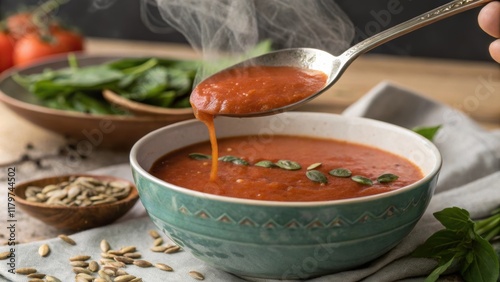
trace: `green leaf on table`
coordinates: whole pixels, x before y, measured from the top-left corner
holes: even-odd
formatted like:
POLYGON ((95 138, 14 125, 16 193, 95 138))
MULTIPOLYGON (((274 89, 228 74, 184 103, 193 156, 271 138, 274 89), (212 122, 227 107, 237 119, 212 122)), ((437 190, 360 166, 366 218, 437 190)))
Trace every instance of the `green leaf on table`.
POLYGON ((420 127, 416 127, 412 129, 415 132, 421 135, 431 141, 433 140, 438 131, 441 127, 441 125, 436 125, 438 126, 420 127))
POLYGON ((499 274, 499 261, 495 251, 489 242, 482 238, 483 237, 478 236, 472 243, 472 247, 471 251, 472 256, 472 260, 461 272, 462 276, 466 281, 483 282, 493 281, 497 281, 499 274))
POLYGON ((456 231, 467 232, 474 228, 474 222, 470 219, 470 215, 467 210, 456 207, 452 207, 450 208, 446 208, 441 211, 434 213, 434 217, 439 221, 440 221, 443 226, 450 230, 456 231))
POLYGON ((488 218, 475 222, 471 219, 468 211, 457 207, 453 207, 434 213, 434 216, 447 228, 436 232, 427 239, 424 244, 418 246, 412 255, 416 257, 424 257, 436 259, 438 262, 438 267, 427 277, 426 281, 436 281, 441 274, 452 266, 457 266, 462 276, 468 282, 485 281, 497 281, 499 274, 499 259, 492 245, 483 236, 487 235, 493 238, 500 235, 500 230, 496 230, 500 221, 500 213, 494 213, 488 218))

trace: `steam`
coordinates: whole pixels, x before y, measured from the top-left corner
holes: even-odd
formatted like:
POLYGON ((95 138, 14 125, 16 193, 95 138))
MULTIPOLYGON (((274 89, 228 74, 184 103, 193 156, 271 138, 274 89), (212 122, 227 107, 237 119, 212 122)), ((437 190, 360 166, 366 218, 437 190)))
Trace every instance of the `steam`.
MULTIPOLYGON (((354 36, 354 29, 353 25, 347 16, 333 0, 140 0, 140 15, 143 22, 153 33, 170 33, 175 30, 182 33, 191 46, 202 54, 205 63, 203 68, 199 71, 195 84, 214 72, 223 67, 236 62, 234 58, 241 60, 248 56, 255 56, 262 53, 262 49, 255 49, 258 43, 270 39, 274 49, 301 47, 309 47, 322 49, 337 56, 349 47, 354 36), (227 60, 229 56, 234 56, 232 60, 227 60)), ((106 9, 116 4, 118 0, 92 0, 91 10, 106 9)))
MULTIPOLYGON (((244 54, 253 48, 261 41, 270 39, 275 49, 299 47, 311 47, 321 49, 336 55, 340 54, 349 47, 354 35, 354 28, 350 20, 337 4, 332 0, 187 0, 156 0, 156 5, 162 18, 172 27, 182 33, 193 48, 201 52, 205 61, 218 60, 218 54, 244 54)), ((203 71, 197 81, 211 74, 203 71)), ((155 0, 141 0, 146 2, 150 2, 155 0)), ((155 26, 149 26, 152 31, 155 26)))

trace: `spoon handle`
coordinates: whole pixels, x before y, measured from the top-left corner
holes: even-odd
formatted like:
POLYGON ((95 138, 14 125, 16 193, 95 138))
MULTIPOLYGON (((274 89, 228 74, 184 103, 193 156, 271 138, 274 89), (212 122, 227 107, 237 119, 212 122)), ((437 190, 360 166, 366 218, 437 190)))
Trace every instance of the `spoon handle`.
POLYGON ((393 39, 430 24, 448 17, 490 2, 494 0, 455 0, 402 23, 374 35, 360 42, 346 50, 346 51, 338 57, 347 65, 360 55, 376 47, 393 39))

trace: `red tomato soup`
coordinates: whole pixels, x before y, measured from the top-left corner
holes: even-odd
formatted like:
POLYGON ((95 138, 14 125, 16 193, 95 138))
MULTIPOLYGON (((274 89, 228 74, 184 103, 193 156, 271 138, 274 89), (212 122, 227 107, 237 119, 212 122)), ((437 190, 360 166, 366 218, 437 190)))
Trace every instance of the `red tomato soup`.
POLYGON ((216 161, 218 157, 218 147, 213 120, 215 116, 222 114, 234 114, 257 113, 282 107, 302 100, 317 92, 325 86, 327 77, 324 72, 285 66, 249 66, 247 67, 235 68, 220 72, 200 83, 193 91, 190 97, 190 102, 193 108, 196 118, 206 124, 208 128, 212 150, 212 160, 210 180, 215 181, 217 177, 218 165, 216 161))
POLYGON ((278 135, 258 146, 250 140, 258 140, 257 136, 246 136, 218 139, 219 155, 231 161, 228 156, 235 156, 246 162, 217 161, 219 168, 216 181, 209 181, 211 166, 211 159, 197 159, 190 157, 191 153, 211 154, 211 145, 207 142, 193 145, 168 154, 159 159, 150 170, 151 174, 167 182, 193 190, 212 194, 239 198, 274 201, 320 201, 353 198, 377 194, 397 189, 415 182, 423 177, 422 172, 411 162, 399 156, 372 147, 336 140, 294 136, 282 136, 278 135), (361 184, 348 177, 343 178, 330 175, 330 171, 337 168, 344 168, 352 171, 352 176, 357 175, 365 177, 373 181, 372 185, 361 184), (299 163, 301 168, 297 170, 289 170, 278 167, 263 167, 254 165, 264 160, 276 163, 280 160, 289 160, 299 163), (316 182, 306 176, 307 168, 314 163, 322 163, 313 169, 320 172, 326 177, 327 183, 316 182), (377 176, 388 173, 399 176, 396 180, 386 183, 377 183, 377 176))

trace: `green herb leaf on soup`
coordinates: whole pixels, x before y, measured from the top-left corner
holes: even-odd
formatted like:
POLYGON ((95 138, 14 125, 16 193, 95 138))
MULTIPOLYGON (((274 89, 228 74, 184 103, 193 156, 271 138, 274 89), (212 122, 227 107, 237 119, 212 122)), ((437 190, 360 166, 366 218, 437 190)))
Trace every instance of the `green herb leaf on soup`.
POLYGON ((346 178, 351 176, 352 174, 352 173, 349 169, 341 168, 337 168, 330 171, 329 170, 329 174, 336 177, 346 178))
POLYGON ((307 178, 314 182, 322 183, 323 184, 327 184, 328 182, 328 180, 326 176, 321 172, 317 170, 311 169, 312 170, 307 170, 306 173, 307 178))
POLYGON ((191 159, 198 160, 210 160, 212 158, 211 155, 204 154, 198 153, 190 153, 189 156, 191 159))
POLYGON ((260 161, 254 164, 254 166, 256 166, 268 168, 276 167, 276 165, 271 161, 267 160, 264 160, 260 161))
POLYGON ((359 183, 360 184, 369 186, 373 185, 373 181, 368 178, 359 175, 356 175, 351 177, 351 179, 355 182, 359 183))
POLYGON ((380 175, 377 179, 377 182, 382 183, 389 183, 395 181, 399 178, 399 176, 389 173, 388 173, 380 175))
POLYGON ((277 166, 283 169, 288 170, 297 170, 301 169, 301 165, 298 163, 293 161, 287 160, 279 160, 274 164, 277 166))

